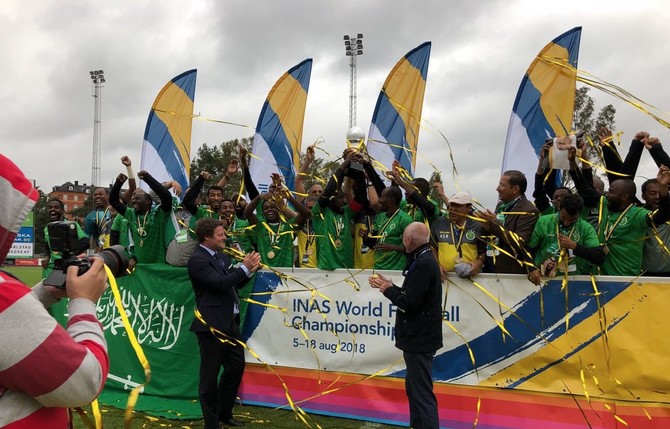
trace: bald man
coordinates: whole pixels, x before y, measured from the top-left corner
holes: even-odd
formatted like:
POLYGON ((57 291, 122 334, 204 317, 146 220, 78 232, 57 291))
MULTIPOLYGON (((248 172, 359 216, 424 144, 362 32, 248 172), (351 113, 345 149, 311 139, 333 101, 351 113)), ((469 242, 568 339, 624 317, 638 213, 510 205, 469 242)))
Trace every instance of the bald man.
POLYGON ((432 362, 436 351, 442 347, 442 320, 440 267, 429 245, 430 231, 424 223, 412 222, 403 231, 402 242, 407 254, 407 264, 402 272, 405 278, 401 287, 395 286, 391 280, 380 274, 375 274, 369 278, 370 287, 379 289, 398 309, 395 325, 396 337, 396 347, 402 351, 406 366, 405 385, 409 403, 410 415, 410 427, 417 429, 439 429, 439 421, 437 401, 433 392, 432 371, 432 362))

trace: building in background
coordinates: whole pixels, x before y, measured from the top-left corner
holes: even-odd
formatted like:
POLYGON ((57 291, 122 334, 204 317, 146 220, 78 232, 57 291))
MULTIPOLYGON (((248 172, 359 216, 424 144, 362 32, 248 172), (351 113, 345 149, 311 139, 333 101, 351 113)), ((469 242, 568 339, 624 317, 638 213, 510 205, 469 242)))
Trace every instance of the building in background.
POLYGON ((64 205, 64 211, 67 219, 72 220, 71 212, 82 207, 88 198, 93 194, 94 186, 85 183, 81 184, 77 180, 73 183, 68 181, 59 186, 53 186, 52 191, 48 194, 48 198, 56 198, 62 201, 64 205))

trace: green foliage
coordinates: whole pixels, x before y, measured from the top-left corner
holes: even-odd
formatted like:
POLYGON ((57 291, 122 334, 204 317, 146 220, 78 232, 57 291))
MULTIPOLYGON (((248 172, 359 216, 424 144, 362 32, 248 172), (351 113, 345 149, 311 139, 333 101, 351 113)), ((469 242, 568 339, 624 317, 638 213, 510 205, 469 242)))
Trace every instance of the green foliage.
POLYGON ((74 219, 79 219, 83 220, 94 208, 94 203, 92 194, 89 194, 84 202, 82 206, 70 212, 74 219))
MULTIPOLYGON (((209 183, 215 184, 226 172, 230 159, 237 159, 239 156, 239 147, 243 146, 250 154, 253 142, 253 138, 242 138, 228 141, 215 146, 210 146, 205 144, 199 148, 194 158, 191 162, 190 175, 190 182, 195 181, 201 171, 206 171, 212 174, 213 178, 209 183)), ((315 184, 320 184, 324 187, 339 165, 340 160, 327 161, 321 158, 315 158, 309 167, 305 178, 304 179, 305 188, 308 189, 315 184)), ((242 178, 241 172, 233 176, 224 190, 224 195, 228 196, 240 189, 242 178)), ((301 161, 305 160, 305 154, 301 154, 301 161)))
POLYGON ((609 104, 600 109, 596 116, 595 111, 595 100, 588 94, 590 87, 581 87, 576 89, 575 100, 575 106, 573 120, 573 130, 579 130, 584 131, 586 136, 593 142, 593 146, 587 146, 587 150, 591 159, 600 159, 602 162, 602 155, 599 144, 598 132, 603 129, 610 129, 613 133, 615 126, 615 116, 616 110, 613 105, 609 104))
MULTIPOLYGON (((230 160, 239 158, 239 146, 246 148, 250 153, 252 145, 252 138, 242 138, 228 141, 222 143, 217 146, 208 146, 206 143, 198 149, 196 156, 191 162, 190 171, 190 183, 193 183, 202 171, 206 171, 212 174, 213 179, 209 182, 214 184, 220 180, 225 174, 230 160)), ((243 177, 239 173, 232 176, 226 187, 224 194, 229 196, 240 189, 240 185, 243 177)), ((206 186, 203 190, 206 191, 206 186)))
MULTIPOLYGON (((333 175, 340 164, 341 160, 342 159, 327 161, 321 158, 316 157, 313 162, 309 165, 304 181, 305 191, 309 190, 312 185, 319 184, 324 187, 325 187, 328 181, 333 175)), ((305 162, 306 154, 302 153, 301 156, 301 164, 305 162)))
POLYGON ((33 209, 34 213, 34 227, 35 253, 41 253, 45 247, 44 229, 49 221, 47 204, 48 196, 41 189, 37 188, 39 195, 39 197, 33 209))

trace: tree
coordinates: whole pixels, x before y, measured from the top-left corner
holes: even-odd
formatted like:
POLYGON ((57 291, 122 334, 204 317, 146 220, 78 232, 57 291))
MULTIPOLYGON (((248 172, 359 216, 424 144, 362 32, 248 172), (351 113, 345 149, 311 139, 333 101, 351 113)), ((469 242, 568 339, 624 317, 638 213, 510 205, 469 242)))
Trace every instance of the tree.
POLYGON ((33 209, 34 213, 34 246, 35 246, 34 250, 36 254, 42 253, 42 252, 45 247, 44 229, 49 221, 48 208, 47 203, 48 197, 38 186, 39 197, 33 209))
MULTIPOLYGON (((602 166, 604 163, 598 135, 598 131, 604 128, 614 131, 615 125, 615 117, 616 110, 613 105, 609 104, 600 109, 595 117, 595 102, 594 98, 588 95, 590 88, 584 86, 576 89, 575 98, 575 105, 573 119, 573 130, 579 130, 584 131, 586 136, 593 142, 593 146, 587 145, 586 149, 590 159, 599 159, 602 166)), ((604 172, 594 169, 594 173, 603 180, 605 176, 604 172)), ((564 182, 569 179, 568 175, 563 175, 564 182)))
MULTIPOLYGON (((252 138, 242 138, 228 141, 222 143, 217 146, 208 146, 206 143, 198 149, 196 156, 191 162, 190 171, 190 183, 194 182, 202 171, 206 171, 212 174, 214 184, 225 174, 231 158, 238 158, 240 145, 245 148, 250 152, 252 145, 252 138)), ((242 179, 241 174, 230 177, 227 187, 232 190, 226 194, 229 195, 239 190, 242 179)), ((206 193, 206 186, 204 190, 206 193)))
MULTIPOLYGON (((205 144, 199 148, 195 157, 191 162, 190 175, 190 182, 195 181, 201 171, 206 171, 212 174, 214 178, 213 184, 220 179, 225 173, 230 159, 239 157, 239 147, 243 146, 250 154, 253 142, 253 138, 242 138, 228 141, 222 143, 217 146, 209 146, 205 144)), ((304 182, 306 189, 317 183, 325 186, 329 178, 333 175, 339 164, 339 160, 331 161, 327 161, 320 158, 316 158, 309 168, 304 182)), ((225 190, 224 195, 229 196, 240 189, 242 177, 240 173, 231 177, 225 190)), ((305 154, 301 154, 301 161, 304 160, 305 154)))

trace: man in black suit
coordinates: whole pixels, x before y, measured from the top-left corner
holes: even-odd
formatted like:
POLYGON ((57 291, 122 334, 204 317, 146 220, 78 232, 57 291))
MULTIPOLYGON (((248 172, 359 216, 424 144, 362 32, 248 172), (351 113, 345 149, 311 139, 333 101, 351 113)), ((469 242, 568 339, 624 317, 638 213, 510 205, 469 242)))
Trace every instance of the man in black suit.
POLYGON ((202 318, 196 316, 190 328, 197 336, 201 355, 199 397, 206 429, 219 429, 221 421, 227 426, 242 426, 243 423, 233 418, 232 410, 245 367, 244 349, 242 345, 239 323, 239 298, 237 289, 242 288, 260 266, 260 255, 256 252, 248 253, 239 267, 233 267, 229 257, 220 251, 225 247, 226 237, 223 223, 217 219, 203 218, 196 224, 195 233, 200 245, 195 249, 187 264, 189 274, 196 297, 197 310, 202 318), (218 374, 222 366, 224 370, 219 381, 218 374))
POLYGON ((439 429, 438 403, 433 392, 432 371, 432 362, 436 351, 442 347, 441 269, 429 245, 430 233, 427 226, 420 222, 413 222, 405 228, 402 239, 407 255, 407 264, 403 271, 405 278, 401 287, 395 286, 391 280, 380 274, 375 274, 368 279, 372 288, 378 288, 399 310, 396 314, 396 347, 403 351, 403 355, 406 365, 405 385, 409 403, 410 419, 410 427, 417 429, 439 429))

